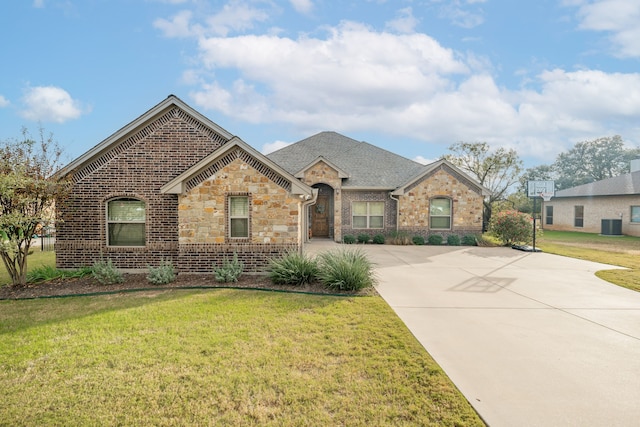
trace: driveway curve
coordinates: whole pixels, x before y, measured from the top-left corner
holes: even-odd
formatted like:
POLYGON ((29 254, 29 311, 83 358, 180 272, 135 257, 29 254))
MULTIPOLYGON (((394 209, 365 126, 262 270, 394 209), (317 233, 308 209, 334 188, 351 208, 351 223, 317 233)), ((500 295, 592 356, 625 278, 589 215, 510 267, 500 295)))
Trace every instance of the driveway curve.
POLYGON ((616 267, 543 253, 529 253, 503 248, 361 245, 376 263, 379 282, 377 290, 490 426, 638 426, 640 421, 640 293, 619 287, 597 278, 594 272, 616 267))

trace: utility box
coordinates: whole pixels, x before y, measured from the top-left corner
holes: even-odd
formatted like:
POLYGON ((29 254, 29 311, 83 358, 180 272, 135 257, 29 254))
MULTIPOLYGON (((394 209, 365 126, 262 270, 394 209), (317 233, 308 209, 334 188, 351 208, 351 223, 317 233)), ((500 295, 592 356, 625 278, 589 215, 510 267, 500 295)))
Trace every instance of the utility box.
POLYGON ((601 235, 622 235, 622 219, 601 219, 601 235))

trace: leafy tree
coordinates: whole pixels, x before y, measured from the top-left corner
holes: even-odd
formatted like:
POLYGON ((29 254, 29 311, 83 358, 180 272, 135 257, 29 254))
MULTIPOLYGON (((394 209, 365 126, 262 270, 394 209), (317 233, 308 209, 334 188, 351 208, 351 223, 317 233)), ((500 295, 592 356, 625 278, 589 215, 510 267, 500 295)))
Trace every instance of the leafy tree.
POLYGON ((559 154, 552 168, 556 175, 556 189, 564 189, 621 175, 629 171, 629 161, 640 156, 640 148, 631 149, 625 148, 621 137, 616 135, 612 137, 604 137, 593 140, 580 142, 567 152, 559 154))
POLYGON ((70 188, 67 181, 57 181, 53 174, 59 169, 62 151, 52 135, 45 137, 44 130, 40 127, 38 140, 33 139, 26 128, 22 129, 22 139, 0 142, 0 256, 12 280, 13 285, 24 285, 26 281, 27 258, 32 241, 32 237, 47 219, 53 216, 54 202, 56 198, 64 196, 70 188))
POLYGON ((522 169, 522 163, 515 150, 502 148, 492 151, 486 142, 469 143, 465 141, 450 145, 449 149, 452 153, 445 156, 445 158, 477 179, 480 183, 491 191, 489 198, 484 200, 484 209, 483 216, 484 224, 488 224, 491 219, 493 202, 504 199, 511 186, 517 182, 522 169))

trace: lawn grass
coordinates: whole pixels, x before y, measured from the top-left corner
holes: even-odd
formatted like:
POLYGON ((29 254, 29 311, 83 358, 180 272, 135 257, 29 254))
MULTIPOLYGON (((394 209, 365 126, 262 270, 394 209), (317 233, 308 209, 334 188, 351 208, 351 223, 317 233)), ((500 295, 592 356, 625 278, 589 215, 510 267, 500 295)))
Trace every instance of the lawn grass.
POLYGON ((360 426, 411 425, 457 426, 484 425, 471 407, 381 297, 333 297, 239 290, 213 290, 199 291, 171 290, 118 295, 0 302, 0 389, 4 390, 0 406, 0 425, 173 425, 318 426, 337 425, 360 426))
MULTIPOLYGON (((28 256, 27 261, 27 272, 32 270, 32 269, 44 266, 55 266, 55 251, 42 251, 38 248, 32 248, 32 253, 28 256)), ((11 283, 11 279, 3 263, 0 260, 0 286, 6 285, 11 283)))
POLYGON ((629 236, 603 236, 591 233, 549 231, 545 230, 537 245, 545 252, 607 264, 624 267, 629 270, 605 270, 599 271, 595 274, 604 280, 640 292, 640 252, 640 238, 629 236))

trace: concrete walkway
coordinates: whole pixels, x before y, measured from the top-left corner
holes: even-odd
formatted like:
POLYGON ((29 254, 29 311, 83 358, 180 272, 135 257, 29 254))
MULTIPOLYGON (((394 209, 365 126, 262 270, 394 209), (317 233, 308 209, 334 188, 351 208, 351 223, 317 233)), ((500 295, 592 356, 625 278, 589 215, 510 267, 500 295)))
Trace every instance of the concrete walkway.
MULTIPOLYGON (((640 294, 608 283, 595 277, 594 272, 611 266, 542 253, 527 253, 505 248, 450 247, 368 245, 362 246, 377 264, 378 292, 394 310, 490 426, 640 426, 640 294)), ((337 246, 329 242, 313 242, 306 247, 312 252, 337 246)))

